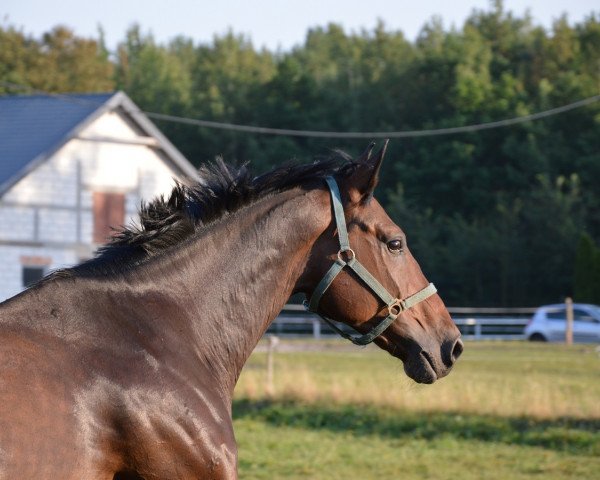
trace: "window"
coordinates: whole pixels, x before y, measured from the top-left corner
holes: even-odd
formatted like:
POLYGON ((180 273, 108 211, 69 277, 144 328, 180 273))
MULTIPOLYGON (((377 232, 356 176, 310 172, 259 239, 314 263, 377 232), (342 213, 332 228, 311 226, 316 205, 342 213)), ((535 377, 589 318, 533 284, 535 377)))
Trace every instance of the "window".
POLYGON ((587 322, 594 322, 594 317, 588 312, 584 310, 580 309, 574 309, 574 320, 578 321, 587 322))
POLYGON ((23 255, 20 257, 20 261, 22 268, 22 286, 25 288, 34 284, 43 278, 52 262, 52 258, 41 255, 33 254, 35 255, 23 255))
MULTIPOLYGON (((573 312, 575 321, 594 322, 594 317, 587 311, 582 309, 574 308, 573 312)), ((557 309, 553 310, 548 310, 546 315, 548 319, 555 320, 559 320, 566 321, 566 309, 557 309)))
POLYGON ((40 280, 45 276, 45 268, 42 266, 22 266, 22 279, 23 287, 28 287, 34 284, 40 280))
POLYGON ((547 317, 548 319, 557 320, 565 320, 566 318, 566 313, 565 309, 558 309, 554 310, 548 310, 547 313, 547 317))
POLYGON ((105 192, 93 192, 93 199, 94 224, 93 239, 94 243, 102 244, 106 242, 113 233, 113 228, 118 228, 124 223, 125 209, 125 197, 123 193, 105 192))

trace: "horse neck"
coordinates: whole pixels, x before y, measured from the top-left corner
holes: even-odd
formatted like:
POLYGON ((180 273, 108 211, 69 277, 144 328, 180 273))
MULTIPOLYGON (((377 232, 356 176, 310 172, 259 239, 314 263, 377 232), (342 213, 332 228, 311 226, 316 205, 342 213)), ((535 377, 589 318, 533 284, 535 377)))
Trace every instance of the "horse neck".
MULTIPOLYGON (((221 384, 223 392, 230 396, 243 366, 267 328, 293 292, 296 283, 306 266, 311 247, 331 222, 331 217, 327 194, 324 190, 303 191, 296 189, 266 198, 218 223, 171 255, 165 255, 139 269, 132 276, 143 281, 144 288, 155 299, 154 306, 165 315, 151 315, 150 321, 155 321, 162 330, 166 328, 164 319, 186 333, 186 338, 175 338, 181 351, 193 350, 194 354, 221 384)), ((145 298, 135 295, 130 298, 145 298)), ((133 288, 139 292, 139 285, 133 288)))

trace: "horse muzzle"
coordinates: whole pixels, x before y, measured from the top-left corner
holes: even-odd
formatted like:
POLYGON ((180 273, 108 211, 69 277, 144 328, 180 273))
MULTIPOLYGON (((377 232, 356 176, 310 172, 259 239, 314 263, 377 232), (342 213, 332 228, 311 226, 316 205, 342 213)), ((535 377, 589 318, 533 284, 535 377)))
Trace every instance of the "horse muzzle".
POLYGON ((431 384, 447 375, 451 370, 453 366, 462 353, 464 348, 463 343, 459 337, 453 340, 447 340, 443 342, 439 346, 431 345, 432 341, 426 347, 415 341, 410 341, 411 345, 407 349, 404 355, 395 355, 403 361, 405 374, 418 383, 431 384))

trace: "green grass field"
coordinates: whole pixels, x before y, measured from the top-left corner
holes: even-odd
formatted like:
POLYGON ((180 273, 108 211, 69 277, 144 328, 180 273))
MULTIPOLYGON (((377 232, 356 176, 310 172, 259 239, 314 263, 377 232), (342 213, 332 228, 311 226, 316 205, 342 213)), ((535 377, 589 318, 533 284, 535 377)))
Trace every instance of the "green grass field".
POLYGON ((275 357, 274 391, 266 396, 266 354, 258 352, 251 357, 240 379, 234 404, 234 420, 239 447, 240 479, 455 479, 589 479, 600 478, 600 358, 594 347, 499 342, 469 343, 455 369, 448 377, 430 386, 417 385, 405 377, 400 363, 376 348, 354 348, 343 343, 329 341, 320 343, 318 350, 313 342, 285 342, 275 357))

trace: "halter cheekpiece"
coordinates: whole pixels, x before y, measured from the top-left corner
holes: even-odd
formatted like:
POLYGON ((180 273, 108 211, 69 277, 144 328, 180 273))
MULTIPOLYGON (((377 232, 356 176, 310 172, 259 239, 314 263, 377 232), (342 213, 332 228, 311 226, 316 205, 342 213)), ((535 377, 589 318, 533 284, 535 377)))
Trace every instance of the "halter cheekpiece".
POLYGON ((325 179, 330 190, 335 220, 337 228, 340 247, 336 260, 315 288, 309 302, 304 302, 305 309, 318 315, 343 337, 358 345, 365 345, 371 342, 391 325, 402 312, 421 302, 437 292, 436 287, 432 283, 418 292, 404 299, 395 298, 379 283, 357 259, 354 251, 350 248, 348 235, 340 192, 335 179, 330 176, 325 179), (388 307, 388 316, 369 332, 363 335, 352 335, 345 332, 335 324, 334 320, 323 315, 318 312, 318 306, 322 297, 338 275, 346 267, 351 268, 356 274, 388 307))

